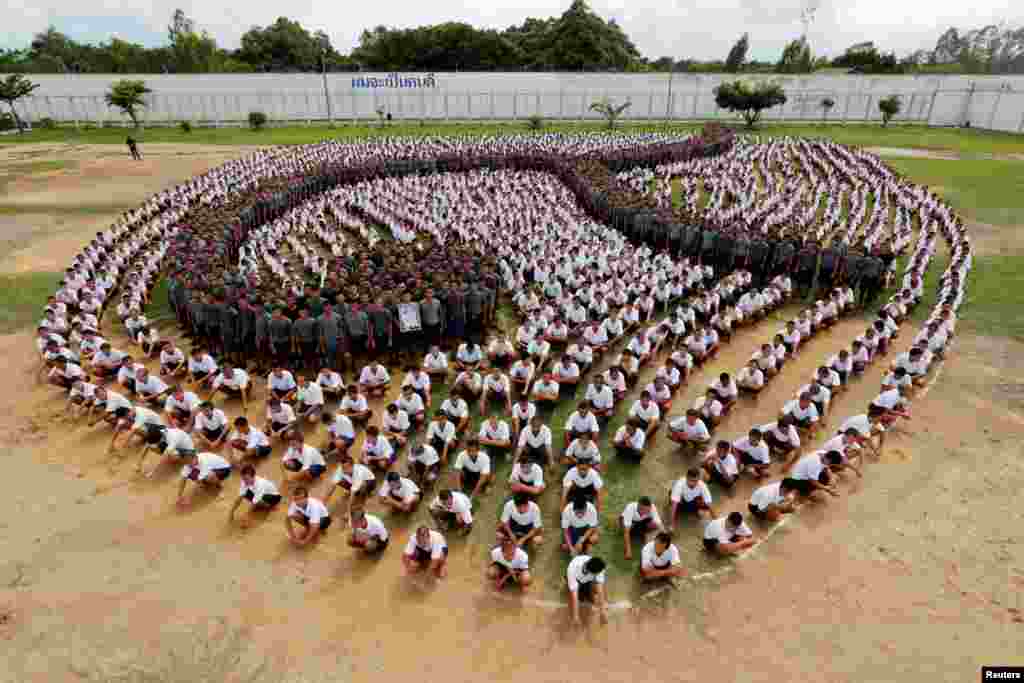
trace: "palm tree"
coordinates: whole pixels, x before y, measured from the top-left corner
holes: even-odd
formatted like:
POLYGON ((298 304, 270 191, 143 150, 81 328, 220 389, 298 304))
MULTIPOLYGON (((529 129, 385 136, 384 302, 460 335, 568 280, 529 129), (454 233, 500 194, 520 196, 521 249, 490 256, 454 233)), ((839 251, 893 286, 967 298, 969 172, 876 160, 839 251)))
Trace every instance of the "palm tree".
POLYGON ((598 101, 594 102, 590 105, 589 109, 598 113, 606 120, 609 129, 614 129, 617 121, 621 116, 631 105, 631 101, 628 100, 621 104, 617 105, 610 99, 606 97, 598 101))

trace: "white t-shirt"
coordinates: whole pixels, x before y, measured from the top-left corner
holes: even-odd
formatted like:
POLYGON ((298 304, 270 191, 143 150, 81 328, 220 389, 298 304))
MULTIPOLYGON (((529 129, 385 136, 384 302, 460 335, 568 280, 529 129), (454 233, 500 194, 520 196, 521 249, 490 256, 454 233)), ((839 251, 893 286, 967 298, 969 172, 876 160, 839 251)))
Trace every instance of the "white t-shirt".
POLYGON ((168 385, 157 376, 152 374, 147 376, 145 382, 136 382, 136 391, 140 394, 155 396, 163 393, 168 390, 168 385))
POLYGON ((670 421, 669 426, 670 431, 683 433, 690 439, 706 440, 710 439, 710 434, 704 422, 699 418, 691 425, 685 416, 681 416, 670 421))
POLYGON ((353 525, 353 533, 357 540, 364 539, 376 539, 381 542, 388 541, 389 534, 381 519, 371 514, 365 514, 364 518, 366 522, 366 528, 358 528, 353 525))
POLYGON ((587 555, 579 555, 570 562, 567 569, 567 580, 569 592, 577 593, 581 584, 593 583, 604 584, 606 580, 606 573, 603 571, 596 575, 590 574, 585 571, 585 565, 592 558, 587 555))
POLYGON ((355 432, 353 424, 348 416, 340 414, 336 414, 331 424, 327 426, 327 430, 330 435, 335 438, 343 438, 355 440, 355 432))
POLYGON ((358 394, 354 397, 348 395, 344 396, 340 403, 340 410, 346 412, 362 413, 366 411, 368 406, 365 396, 358 394))
POLYGON ((517 547, 511 560, 505 558, 501 547, 494 547, 491 552, 491 557, 492 563, 498 564, 504 567, 510 571, 525 571, 529 569, 529 560, 528 555, 522 547, 517 547))
POLYGON ((407 413, 403 410, 399 409, 393 414, 389 411, 385 411, 382 416, 382 425, 384 430, 396 433, 404 432, 410 428, 410 420, 407 413))
POLYGON ((763 439, 759 441, 757 445, 753 445, 749 437, 744 437, 733 442, 732 446, 738 452, 746 454, 759 463, 767 465, 771 463, 771 459, 770 450, 767 444, 763 439))
POLYGON ((889 410, 892 410, 902 406, 904 404, 904 400, 897 389, 891 389, 881 392, 872 402, 873 405, 889 410))
POLYGON ((801 458, 794 466, 791 473, 791 477, 798 480, 819 481, 819 477, 825 466, 821 460, 821 451, 817 451, 801 458))
POLYGON ((375 480, 373 472, 367 467, 359 463, 354 463, 352 473, 347 475, 344 471, 343 466, 339 465, 336 469, 334 474, 332 480, 335 485, 348 484, 353 493, 362 491, 365 486, 374 484, 375 480))
POLYGON ((323 406, 325 402, 322 387, 317 383, 307 381, 304 385, 299 387, 296 395, 298 402, 307 406, 323 406))
POLYGON ((783 411, 784 414, 792 415, 796 419, 801 421, 808 420, 812 423, 818 422, 819 414, 816 406, 813 401, 809 402, 807 408, 802 408, 798 399, 794 399, 785 404, 783 411))
POLYGON ((283 461, 298 460, 301 464, 302 471, 308 470, 311 466, 316 465, 326 466, 326 462, 319 450, 307 444, 303 444, 300 450, 294 446, 288 448, 283 457, 283 461))
POLYGON ((247 485, 243 479, 240 488, 239 497, 244 496, 249 492, 253 493, 253 503, 259 502, 267 495, 281 495, 275 484, 271 481, 262 477, 256 476, 252 485, 247 485))
POLYGON ((421 462, 424 466, 429 467, 439 462, 440 458, 436 450, 428 443, 420 444, 423 450, 421 454, 417 456, 414 450, 409 453, 409 460, 410 464, 417 462, 421 462))
POLYGON ((565 431, 586 432, 597 433, 600 428, 595 415, 589 412, 584 415, 578 411, 571 414, 566 423, 565 431))
POLYGON ((359 377, 359 383, 372 386, 384 385, 390 381, 390 376, 386 369, 383 365, 371 365, 363 368, 359 377))
POLYGON ((627 445, 635 450, 641 450, 644 445, 646 437, 644 431, 640 429, 636 429, 630 437, 626 425, 622 425, 617 431, 613 438, 614 443, 627 445))
POLYGON ((541 425, 540 429, 535 433, 532 426, 528 426, 521 431, 518 446, 522 448, 528 445, 532 448, 537 448, 550 447, 552 443, 552 434, 550 428, 546 425, 541 425))
POLYGON ((753 536, 753 532, 744 521, 737 529, 730 531, 727 527, 727 517, 723 516, 708 523, 705 527, 703 537, 705 539, 716 539, 721 543, 726 544, 731 543, 734 536, 745 537, 753 536))
POLYGON ((133 429, 137 430, 142 429, 149 425, 163 425, 162 418, 159 414, 152 410, 138 405, 135 409, 135 413, 133 425, 133 429))
POLYGON ((671 491, 670 496, 673 503, 687 502, 688 503, 699 497, 703 499, 704 503, 709 506, 712 504, 712 498, 706 483, 698 479, 697 486, 690 487, 686 478, 681 476, 674 484, 671 491))
POLYGON ((544 484, 543 469, 536 463, 530 463, 528 472, 524 473, 520 464, 516 464, 512 469, 509 478, 509 482, 523 484, 527 486, 540 486, 544 484))
POLYGON ((317 525, 324 519, 330 516, 327 507, 319 500, 308 496, 304 507, 300 507, 294 502, 290 503, 287 513, 289 517, 299 514, 305 515, 310 525, 317 525))
POLYGON ((414 555, 417 549, 428 552, 432 560, 438 560, 444 558, 444 551, 447 547, 444 536, 439 532, 430 529, 428 541, 424 547, 420 545, 415 533, 411 535, 404 550, 405 555, 414 555))
POLYGON ((767 510, 769 506, 782 504, 786 500, 780 493, 781 481, 768 484, 755 489, 750 499, 750 504, 762 511, 767 510))
POLYGON ((267 412, 267 419, 274 423, 287 425, 296 422, 296 416, 291 405, 282 402, 275 408, 268 405, 267 412))
POLYGON ((669 544, 664 553, 658 554, 656 550, 656 543, 653 540, 644 546, 641 552, 641 567, 648 570, 653 569, 666 569, 672 566, 679 565, 681 562, 680 554, 675 544, 669 544))
POLYGON ((657 527, 662 527, 662 522, 656 506, 652 504, 646 517, 640 514, 638 501, 633 501, 626 505, 621 516, 624 526, 628 528, 637 521, 653 521, 657 527))
POLYGON ((478 453, 476 459, 472 459, 467 451, 460 452, 456 458, 454 465, 454 469, 461 470, 463 469, 485 475, 490 474, 491 469, 489 456, 481 449, 478 453))
POLYGON ((227 422, 226 416, 222 410, 215 408, 207 415, 205 411, 201 411, 195 414, 195 424, 196 428, 201 430, 216 431, 226 426, 227 422))
POLYGON ((193 413, 202 402, 195 393, 185 391, 180 401, 172 394, 165 399, 164 408, 166 412, 171 412, 174 410, 179 410, 184 412, 193 413))
POLYGON ((198 479, 204 479, 215 470, 224 469, 228 469, 232 466, 229 462, 217 454, 208 452, 202 452, 197 455, 198 461, 198 465, 194 467, 191 463, 184 465, 181 471, 181 475, 183 479, 188 479, 192 473, 194 469, 198 471, 198 479))
POLYGON ((582 517, 578 516, 574 510, 572 503, 567 504, 562 512, 561 519, 561 525, 562 529, 566 529, 570 527, 579 528, 586 528, 597 527, 599 523, 598 513, 596 507, 588 501, 585 513, 582 517))
POLYGON ((290 391, 296 388, 296 384, 291 371, 283 370, 279 376, 277 373, 271 373, 268 377, 268 385, 272 390, 281 391, 290 391))
POLYGON ((486 420, 481 425, 478 438, 493 441, 510 441, 510 430, 508 424, 502 420, 497 421, 493 426, 490 420, 486 420))
POLYGON ((574 466, 565 474, 562 482, 563 488, 567 490, 574 486, 578 488, 583 488, 592 487, 599 491, 603 486, 603 480, 595 468, 590 468, 585 476, 581 475, 578 467, 574 466))
POLYGON ((164 440, 166 444, 165 454, 175 453, 180 454, 185 451, 194 451, 195 447, 191 435, 183 430, 176 428, 168 428, 164 435, 164 440))
POLYGON ((850 417, 839 426, 838 433, 844 433, 850 429, 855 429, 861 437, 868 437, 873 431, 883 431, 884 427, 877 425, 873 427, 869 418, 866 414, 861 414, 850 417))
POLYGON ((531 501, 527 502, 528 508, 525 513, 520 513, 517 509, 514 500, 510 500, 505 503, 500 519, 502 523, 507 524, 514 521, 517 525, 524 526, 532 526, 535 528, 543 528, 542 514, 539 507, 535 502, 531 501))
POLYGON ((381 499, 390 497, 395 498, 405 503, 409 503, 420 493, 420 489, 414 482, 404 477, 401 477, 397 486, 394 486, 386 480, 380 489, 379 496, 381 499))
POLYGON ((110 413, 114 413, 120 408, 125 408, 130 410, 132 407, 132 403, 123 396, 115 392, 107 391, 105 403, 106 411, 110 413))

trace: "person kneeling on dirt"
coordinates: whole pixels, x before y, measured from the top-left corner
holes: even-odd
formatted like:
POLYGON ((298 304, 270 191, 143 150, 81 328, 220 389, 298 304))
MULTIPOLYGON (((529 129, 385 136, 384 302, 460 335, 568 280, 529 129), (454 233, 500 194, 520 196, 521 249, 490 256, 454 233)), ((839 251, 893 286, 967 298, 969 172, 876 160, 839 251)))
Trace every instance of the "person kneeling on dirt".
MULTIPOLYGON (((243 466, 240 473, 241 483, 239 495, 229 511, 228 522, 233 522, 235 513, 244 501, 248 501, 253 510, 271 510, 283 499, 276 485, 270 480, 257 476, 253 465, 249 464, 243 466)), ((244 521, 240 524, 245 528, 246 524, 244 521)))
POLYGON ((464 535, 468 535, 473 526, 472 503, 469 497, 462 492, 445 489, 440 491, 434 501, 429 506, 430 513, 437 525, 444 530, 458 530, 464 535))
POLYGON ((607 622, 605 587, 605 563, 602 559, 585 554, 579 554, 569 564, 566 573, 570 607, 573 624, 578 627, 581 623, 579 606, 582 601, 592 602, 598 611, 600 618, 603 623, 607 622))
POLYGON ((186 487, 189 481, 193 481, 198 485, 210 486, 218 490, 222 489, 222 482, 228 478, 232 470, 232 466, 230 462, 215 453, 204 452, 193 455, 190 462, 183 466, 181 473, 181 481, 177 498, 177 505, 185 505, 189 499, 185 494, 186 487))
POLYGON ((792 479, 787 478, 782 480, 765 485, 755 489, 748 504, 748 509, 753 516, 761 521, 776 522, 785 514, 795 512, 797 505, 795 498, 797 491, 797 486, 792 479))
POLYGON ((308 545, 314 541, 329 528, 332 522, 328 509, 320 500, 310 497, 308 490, 305 486, 297 486, 292 493, 292 501, 289 507, 285 521, 287 536, 292 543, 300 547, 308 545))
POLYGON ((367 555, 374 555, 382 552, 387 548, 389 541, 389 533, 381 520, 376 516, 367 514, 363 511, 358 509, 351 512, 351 533, 347 542, 350 547, 360 549, 367 555))
POLYGON ((445 578, 447 574, 448 547, 445 538, 440 532, 432 530, 425 526, 420 526, 410 538, 403 552, 402 561, 408 575, 414 575, 425 571, 430 575, 439 579, 445 578))
POLYGON ((682 566, 679 550, 673 542, 672 534, 665 532, 660 532, 642 548, 640 574, 642 580, 651 581, 662 579, 672 580, 686 576, 687 570, 682 566))
POLYGON ((543 525, 542 515, 539 506, 530 498, 529 494, 522 492, 517 492, 512 499, 505 503, 499 521, 497 530, 499 542, 503 539, 511 539, 514 544, 525 547, 532 543, 534 547, 538 547, 543 541, 542 531, 543 525))
POLYGON ((714 519, 706 525, 703 536, 703 544, 707 551, 724 555, 735 555, 752 546, 755 542, 753 532, 744 521, 742 513, 732 512, 727 516, 714 519))
POLYGON ((526 551, 510 537, 504 537, 500 545, 491 550, 491 563, 487 571, 487 578, 494 582, 494 588, 500 592, 506 585, 513 584, 517 585, 525 591, 532 582, 532 577, 529 570, 529 557, 526 551))
POLYGON ((389 472, 386 476, 384 484, 380 488, 378 496, 382 504, 397 512, 410 513, 415 510, 421 498, 421 490, 412 480, 401 476, 398 472, 389 472))

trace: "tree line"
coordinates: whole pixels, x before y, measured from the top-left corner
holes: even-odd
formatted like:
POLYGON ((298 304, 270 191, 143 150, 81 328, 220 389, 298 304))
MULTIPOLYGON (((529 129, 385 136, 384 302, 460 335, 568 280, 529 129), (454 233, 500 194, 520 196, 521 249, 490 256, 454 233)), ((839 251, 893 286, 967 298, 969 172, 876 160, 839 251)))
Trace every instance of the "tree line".
MULTIPOLYGON (((0 51, 0 73, 218 73, 352 71, 511 71, 524 70, 716 73, 809 73, 826 67, 867 74, 891 74, 930 69, 910 57, 899 61, 893 52, 881 53, 871 42, 855 45, 833 60, 815 56, 805 36, 789 42, 776 62, 749 60, 750 34, 743 33, 723 60, 702 61, 664 56, 654 59, 644 57, 616 21, 600 18, 583 0, 574 0, 561 17, 527 18, 522 24, 498 31, 455 22, 401 29, 379 26, 362 32, 357 46, 348 54, 339 53, 324 31, 310 31, 299 23, 282 16, 268 26, 254 26, 242 36, 239 49, 224 49, 180 9, 175 11, 167 28, 167 45, 151 48, 116 38, 97 44, 79 43, 52 26, 34 36, 27 49, 0 51)), ((931 66, 933 70, 964 70, 961 64, 931 66)))

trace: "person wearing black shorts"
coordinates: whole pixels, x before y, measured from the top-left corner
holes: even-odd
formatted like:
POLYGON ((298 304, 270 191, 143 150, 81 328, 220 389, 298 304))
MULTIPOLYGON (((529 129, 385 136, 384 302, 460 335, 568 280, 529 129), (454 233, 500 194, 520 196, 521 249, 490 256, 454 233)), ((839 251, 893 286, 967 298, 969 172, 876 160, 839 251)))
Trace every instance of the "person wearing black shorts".
POLYGON ((325 505, 320 500, 309 497, 308 490, 305 486, 298 486, 293 490, 292 499, 285 521, 287 534, 292 543, 300 547, 308 545, 314 541, 331 526, 332 520, 325 505))
MULTIPOLYGON (((242 467, 240 475, 242 481, 239 495, 229 511, 228 522, 233 524, 235 513, 244 501, 248 501, 253 510, 270 510, 280 503, 282 497, 274 483, 256 475, 254 466, 249 464, 242 467)), ((244 528, 248 525, 244 520, 240 525, 244 528)))
POLYGON ((182 468, 181 479, 177 500, 179 506, 187 503, 188 499, 185 495, 185 490, 189 481, 218 490, 222 489, 223 483, 229 476, 232 470, 231 463, 214 453, 204 452, 193 455, 190 462, 182 468))

